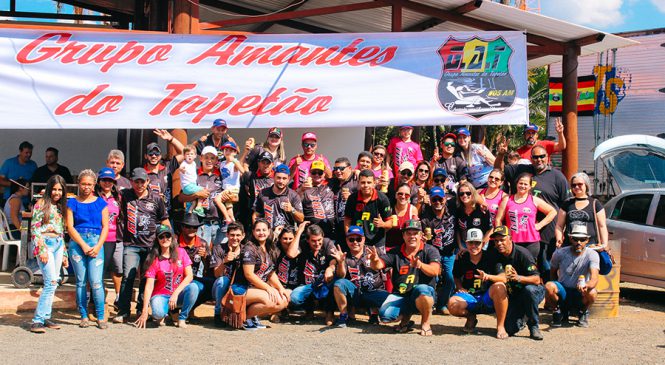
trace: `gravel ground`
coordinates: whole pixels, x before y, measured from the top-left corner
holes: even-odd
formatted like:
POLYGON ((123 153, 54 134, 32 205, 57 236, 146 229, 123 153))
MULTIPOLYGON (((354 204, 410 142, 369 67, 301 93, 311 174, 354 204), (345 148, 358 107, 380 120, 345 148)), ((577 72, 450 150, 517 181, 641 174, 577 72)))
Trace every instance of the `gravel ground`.
POLYGON ((549 326, 551 314, 541 312, 541 325, 545 338, 541 343, 528 339, 528 330, 524 330, 516 337, 503 341, 494 339, 495 317, 479 316, 479 334, 464 335, 460 330, 465 320, 448 316, 435 316, 432 325, 434 336, 427 338, 419 336, 417 331, 402 335, 394 334, 389 326, 369 326, 364 321, 345 329, 328 329, 319 322, 270 324, 271 328, 252 332, 219 330, 212 325, 212 306, 205 305, 196 310, 201 322, 182 330, 171 326, 141 330, 128 325, 112 325, 105 332, 95 328, 79 329, 76 312, 54 312, 54 318, 64 326, 60 331, 51 330, 41 336, 28 332, 31 312, 0 316, 0 339, 2 364, 61 363, 149 364, 156 363, 261 363, 278 364, 383 363, 388 364, 421 363, 469 363, 516 364, 575 363, 648 364, 665 363, 665 290, 630 285, 622 288, 622 298, 619 318, 610 319, 591 319, 589 328, 566 327, 553 329, 549 326))

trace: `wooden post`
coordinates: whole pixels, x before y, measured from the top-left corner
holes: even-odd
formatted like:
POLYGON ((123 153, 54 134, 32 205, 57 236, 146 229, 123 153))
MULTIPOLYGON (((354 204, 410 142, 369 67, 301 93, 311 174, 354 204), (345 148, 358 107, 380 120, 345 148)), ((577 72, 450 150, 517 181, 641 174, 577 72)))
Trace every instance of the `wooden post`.
POLYGON ((577 172, 578 166, 577 106, 577 94, 578 90, 577 85, 578 56, 580 53, 580 47, 573 44, 568 44, 565 50, 563 57, 562 76, 563 74, 562 101, 564 132, 567 148, 563 151, 562 172, 568 178, 577 172))
POLYGON ((199 33, 199 0, 174 0, 173 17, 174 15, 173 28, 173 33, 178 34, 195 34, 199 33))

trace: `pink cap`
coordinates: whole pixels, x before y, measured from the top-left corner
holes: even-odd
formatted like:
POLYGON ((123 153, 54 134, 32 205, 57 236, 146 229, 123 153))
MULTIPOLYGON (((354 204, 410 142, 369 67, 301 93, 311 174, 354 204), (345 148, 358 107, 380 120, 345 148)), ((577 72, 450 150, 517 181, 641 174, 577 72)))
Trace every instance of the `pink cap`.
POLYGON ((302 135, 301 141, 310 140, 312 140, 317 141, 317 137, 315 133, 311 132, 307 132, 302 135))

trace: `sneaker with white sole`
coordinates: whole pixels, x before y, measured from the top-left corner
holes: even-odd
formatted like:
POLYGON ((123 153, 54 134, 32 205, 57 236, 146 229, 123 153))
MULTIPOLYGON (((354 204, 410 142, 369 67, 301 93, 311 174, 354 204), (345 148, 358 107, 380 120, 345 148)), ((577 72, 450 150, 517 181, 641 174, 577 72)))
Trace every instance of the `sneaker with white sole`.
POLYGON ((254 331, 258 329, 256 325, 252 319, 247 319, 243 325, 243 329, 245 330, 254 331))
POLYGON ((251 319, 251 320, 254 324, 257 329, 266 329, 267 327, 267 326, 262 324, 260 321, 258 316, 256 316, 251 319))

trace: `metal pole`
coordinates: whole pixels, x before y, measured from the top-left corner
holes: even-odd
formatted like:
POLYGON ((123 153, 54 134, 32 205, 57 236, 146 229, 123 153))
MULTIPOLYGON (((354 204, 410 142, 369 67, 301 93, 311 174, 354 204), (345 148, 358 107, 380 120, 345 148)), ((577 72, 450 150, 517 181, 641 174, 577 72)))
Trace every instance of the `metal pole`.
MULTIPOLYGON (((614 138, 613 137, 613 116, 614 112, 613 110, 609 117, 609 132, 608 139, 614 138)), ((617 49, 615 48, 616 49, 612 49, 612 67, 614 68, 615 72, 615 78, 616 76, 616 53, 617 49)))
MULTIPOLYGON (((599 121, 598 112, 597 114, 594 109, 593 119, 594 137, 594 153, 599 143, 599 124, 598 126, 599 121)), ((594 180, 594 193, 598 196, 599 188, 599 180, 598 161, 594 159, 593 165, 594 177, 593 182, 594 180)), ((600 52, 597 58, 597 65, 600 66, 601 64, 602 56, 603 52, 600 52)), ((600 72, 596 77, 600 77, 600 72)), ((598 97, 597 92, 595 97, 598 97)))

